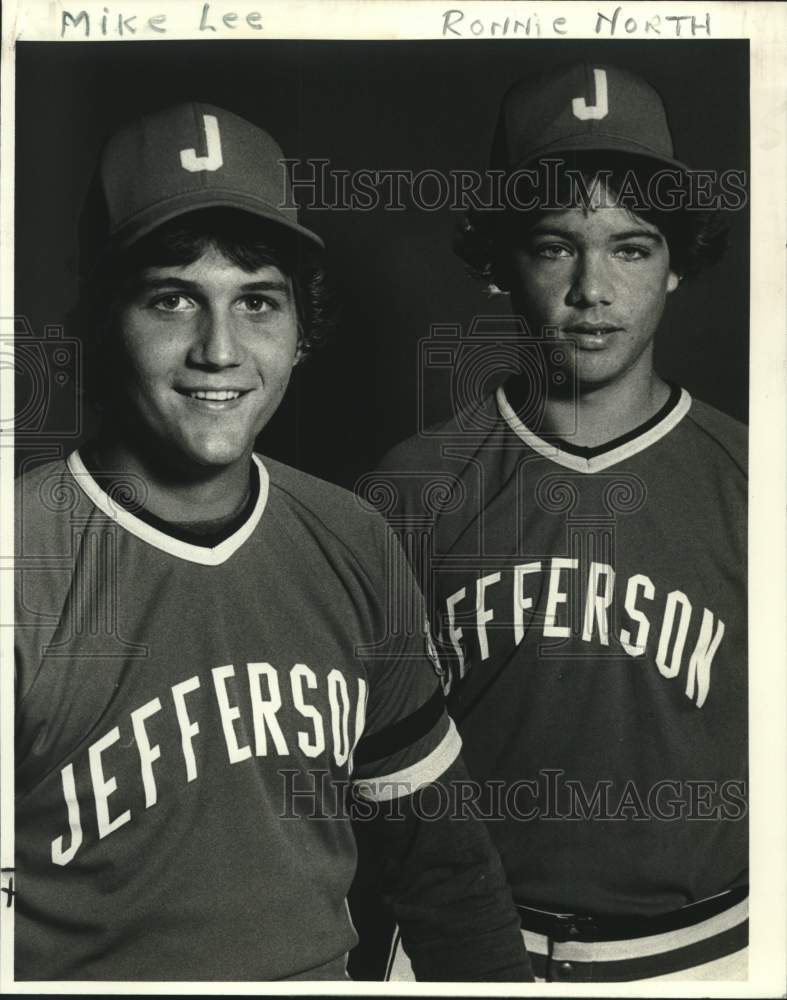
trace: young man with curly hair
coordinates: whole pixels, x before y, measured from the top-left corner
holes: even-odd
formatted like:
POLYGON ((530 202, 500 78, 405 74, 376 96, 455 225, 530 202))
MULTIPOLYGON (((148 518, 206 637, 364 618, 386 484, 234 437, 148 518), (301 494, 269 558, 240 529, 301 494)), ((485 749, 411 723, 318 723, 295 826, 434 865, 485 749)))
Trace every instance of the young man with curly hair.
POLYGON ((463 777, 458 734, 446 714, 425 631, 397 632, 388 609, 399 599, 411 599, 424 612, 399 550, 382 520, 349 493, 257 454, 254 442, 284 397, 293 368, 326 331, 323 241, 297 221, 277 144, 262 129, 220 108, 191 102, 161 111, 126 125, 105 146, 84 228, 85 246, 93 246, 78 316, 89 357, 88 385, 104 416, 99 434, 67 458, 24 473, 17 494, 15 979, 20 980, 345 980, 347 955, 357 939, 345 902, 357 861, 351 819, 359 806, 386 872, 383 889, 391 897, 419 979, 532 979, 506 879, 483 823, 440 817, 423 824, 418 803, 436 785, 463 777))
POLYGON ((514 318, 490 322, 486 347, 480 328, 461 348, 464 386, 484 383, 494 351, 515 371, 492 392, 459 405, 450 419, 390 451, 380 472, 399 493, 392 522, 407 536, 410 552, 426 552, 418 566, 445 666, 444 689, 478 788, 474 804, 501 852, 537 977, 563 981, 621 981, 655 977, 745 979, 747 931, 746 429, 669 381, 654 368, 654 340, 668 300, 721 251, 725 237, 712 217, 691 205, 686 169, 675 157, 662 99, 643 79, 611 66, 579 64, 515 84, 503 101, 491 165, 505 174, 506 211, 470 214, 456 246, 477 276, 511 296, 514 318), (443 486, 440 502, 425 508, 430 480, 443 486))

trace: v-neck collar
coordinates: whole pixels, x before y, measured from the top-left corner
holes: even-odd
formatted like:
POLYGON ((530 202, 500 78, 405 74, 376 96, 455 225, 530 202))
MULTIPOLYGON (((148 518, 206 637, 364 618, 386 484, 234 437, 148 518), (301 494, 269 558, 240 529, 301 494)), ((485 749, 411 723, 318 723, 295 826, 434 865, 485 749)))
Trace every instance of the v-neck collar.
POLYGON ((559 465, 579 472, 590 473, 607 469, 653 445, 671 431, 682 419, 690 408, 692 400, 690 394, 684 389, 680 389, 656 415, 632 431, 597 448, 587 449, 585 454, 580 454, 558 438, 548 441, 535 434, 522 422, 508 400, 504 389, 501 385, 496 392, 496 400, 500 414, 513 433, 538 453, 559 465))
POLYGON ((255 504, 247 519, 231 534, 213 547, 192 544, 167 533, 136 516, 103 490, 88 471, 78 451, 73 451, 67 460, 67 466, 80 488, 100 510, 128 532, 150 545, 183 560, 209 566, 220 565, 239 549, 251 535, 259 523, 267 502, 269 486, 269 476, 262 461, 255 453, 252 457, 259 477, 259 493, 255 504))

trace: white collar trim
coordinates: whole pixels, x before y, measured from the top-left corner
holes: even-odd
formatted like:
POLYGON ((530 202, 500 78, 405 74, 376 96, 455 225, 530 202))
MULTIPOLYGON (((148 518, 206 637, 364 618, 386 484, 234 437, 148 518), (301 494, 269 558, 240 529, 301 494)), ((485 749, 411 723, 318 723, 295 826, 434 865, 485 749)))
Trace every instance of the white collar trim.
POLYGON ((245 523, 230 536, 214 547, 194 545, 172 537, 148 524, 121 506, 100 488, 85 466, 78 451, 74 450, 67 459, 67 466, 81 489, 100 510, 128 532, 145 542, 173 556, 191 562, 214 567, 224 562, 241 547, 257 527, 266 505, 269 491, 269 476, 263 463, 256 453, 252 455, 259 477, 259 493, 255 506, 245 523))
POLYGON ((675 406, 656 424, 643 433, 610 450, 589 458, 582 457, 560 449, 557 445, 547 442, 528 429, 519 418, 505 395, 504 389, 501 385, 496 391, 496 399, 500 414, 512 431, 533 450, 559 465, 582 473, 592 473, 606 469, 646 449, 670 432, 683 418, 691 407, 692 399, 689 393, 683 388, 675 406))

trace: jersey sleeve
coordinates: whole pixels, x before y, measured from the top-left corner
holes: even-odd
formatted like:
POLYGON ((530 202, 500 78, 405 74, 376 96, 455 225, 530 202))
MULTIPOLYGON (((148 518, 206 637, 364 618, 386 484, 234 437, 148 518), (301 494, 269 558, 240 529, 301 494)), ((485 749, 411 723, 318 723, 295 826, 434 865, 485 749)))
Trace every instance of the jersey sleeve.
POLYGON ((460 753, 461 741, 455 726, 446 713, 440 678, 442 669, 431 638, 423 600, 398 541, 390 529, 384 528, 385 553, 383 577, 374 616, 376 636, 362 653, 369 679, 364 728, 353 754, 353 779, 357 794, 367 799, 380 801, 411 794, 421 787, 439 778, 460 753))

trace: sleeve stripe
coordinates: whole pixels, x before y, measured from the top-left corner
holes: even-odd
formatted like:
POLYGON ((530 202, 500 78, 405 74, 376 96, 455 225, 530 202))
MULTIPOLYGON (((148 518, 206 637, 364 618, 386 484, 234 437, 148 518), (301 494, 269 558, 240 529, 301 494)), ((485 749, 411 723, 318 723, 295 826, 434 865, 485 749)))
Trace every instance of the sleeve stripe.
POLYGON ((353 782, 356 792, 364 798, 373 801, 384 801, 413 794, 420 788, 436 780, 455 760, 461 749, 461 739, 451 718, 445 735, 436 748, 423 759, 407 768, 380 777, 359 779, 353 782))
POLYGON ((406 748, 427 735, 437 722, 444 711, 444 699, 442 688, 438 684, 432 696, 410 715, 385 728, 367 736, 362 736, 355 749, 353 756, 354 765, 359 766, 388 757, 406 748))

